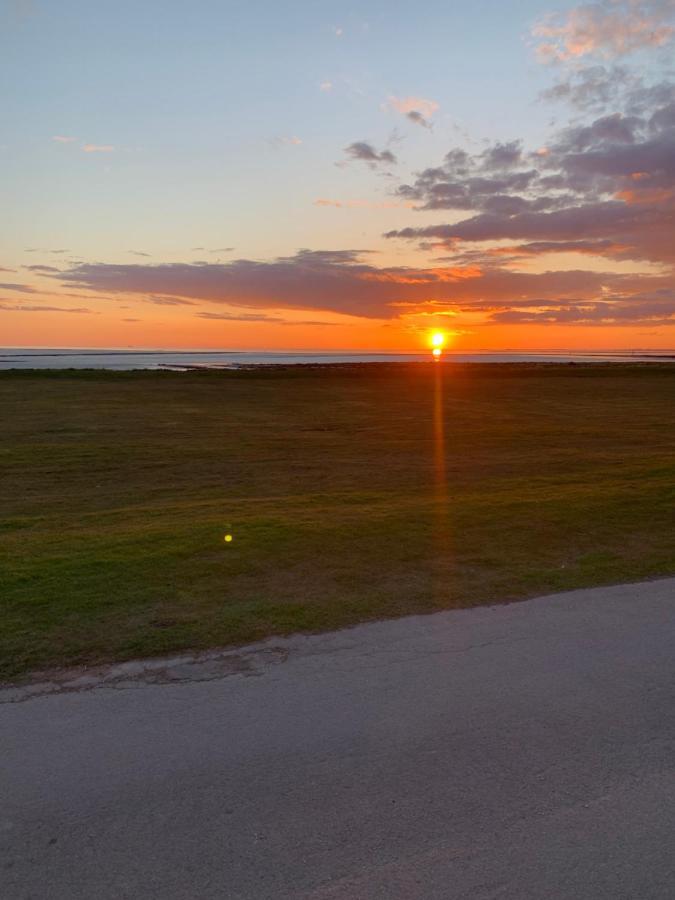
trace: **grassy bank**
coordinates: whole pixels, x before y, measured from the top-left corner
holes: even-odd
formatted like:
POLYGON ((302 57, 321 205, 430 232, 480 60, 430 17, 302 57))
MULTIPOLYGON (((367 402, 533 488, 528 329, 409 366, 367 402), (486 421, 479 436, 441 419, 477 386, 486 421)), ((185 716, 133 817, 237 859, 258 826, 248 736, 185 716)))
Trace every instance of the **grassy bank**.
POLYGON ((0 674, 8 678, 33 668, 116 659, 247 641, 270 634, 334 627, 374 617, 508 600, 550 591, 675 573, 675 366, 381 365, 202 373, 1 372, 0 378, 3 431, 0 449, 0 674))

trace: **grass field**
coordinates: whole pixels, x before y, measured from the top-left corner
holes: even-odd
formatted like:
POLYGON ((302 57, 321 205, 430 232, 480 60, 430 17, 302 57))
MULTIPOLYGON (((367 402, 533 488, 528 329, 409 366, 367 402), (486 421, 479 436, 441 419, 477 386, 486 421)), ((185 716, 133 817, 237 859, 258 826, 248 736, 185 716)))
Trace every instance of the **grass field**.
POLYGON ((504 601, 557 590, 675 573, 675 366, 667 365, 379 365, 199 373, 4 372, 0 376, 2 439, 0 450, 0 674, 5 678, 54 665, 97 662, 247 641, 271 634, 330 628, 376 617, 504 601))

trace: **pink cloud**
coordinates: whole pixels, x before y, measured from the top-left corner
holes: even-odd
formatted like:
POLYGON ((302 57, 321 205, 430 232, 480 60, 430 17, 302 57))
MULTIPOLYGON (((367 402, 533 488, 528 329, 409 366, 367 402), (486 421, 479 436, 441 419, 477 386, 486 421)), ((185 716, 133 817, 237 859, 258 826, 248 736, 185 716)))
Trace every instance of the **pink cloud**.
POLYGON ((541 62, 563 62, 590 55, 596 55, 607 58, 622 56, 636 50, 663 46, 670 40, 675 32, 672 22, 675 17, 675 0, 600 0, 571 9, 565 15, 553 14, 538 21, 532 28, 532 35, 537 40, 536 53, 541 62))
POLYGON ((87 143, 82 146, 82 150, 86 153, 107 153, 114 152, 115 148, 111 145, 99 145, 87 143))
POLYGON ((439 109, 439 105, 436 101, 419 97, 411 96, 400 98, 394 96, 390 96, 387 101, 391 107, 402 114, 405 115, 411 112, 416 112, 420 113, 426 117, 430 117, 439 109))
POLYGON ((410 121, 427 129, 432 129, 433 125, 430 118, 439 107, 439 104, 435 100, 412 96, 401 98, 390 96, 384 108, 391 108, 403 115, 410 121))

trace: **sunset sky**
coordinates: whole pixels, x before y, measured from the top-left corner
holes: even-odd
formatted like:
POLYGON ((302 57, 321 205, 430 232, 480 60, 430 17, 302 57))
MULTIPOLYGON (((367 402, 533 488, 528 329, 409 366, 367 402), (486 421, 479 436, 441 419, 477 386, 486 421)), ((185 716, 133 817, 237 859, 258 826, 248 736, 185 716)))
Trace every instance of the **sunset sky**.
POLYGON ((349 4, 312 0, 228 2, 221 0, 93 3, 89 0, 0 0, 0 69, 3 85, 0 277, 0 345, 7 346, 220 348, 419 349, 432 329, 446 329, 456 350, 507 348, 675 348, 675 0, 612 0, 550 7, 539 0, 446 0, 418 4, 377 0, 349 4))

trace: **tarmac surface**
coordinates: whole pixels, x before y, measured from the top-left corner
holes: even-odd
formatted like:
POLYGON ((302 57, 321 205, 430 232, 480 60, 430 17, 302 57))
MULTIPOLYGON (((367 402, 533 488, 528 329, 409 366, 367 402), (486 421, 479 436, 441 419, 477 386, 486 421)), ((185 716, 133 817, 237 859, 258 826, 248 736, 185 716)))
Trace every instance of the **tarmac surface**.
POLYGON ((577 900, 673 898, 675 889, 675 578, 646 583, 580 591, 518 603, 368 624, 335 633, 270 641, 232 651, 51 674, 48 679, 0 691, 0 897, 9 900, 212 900, 339 900, 457 900, 577 900))

